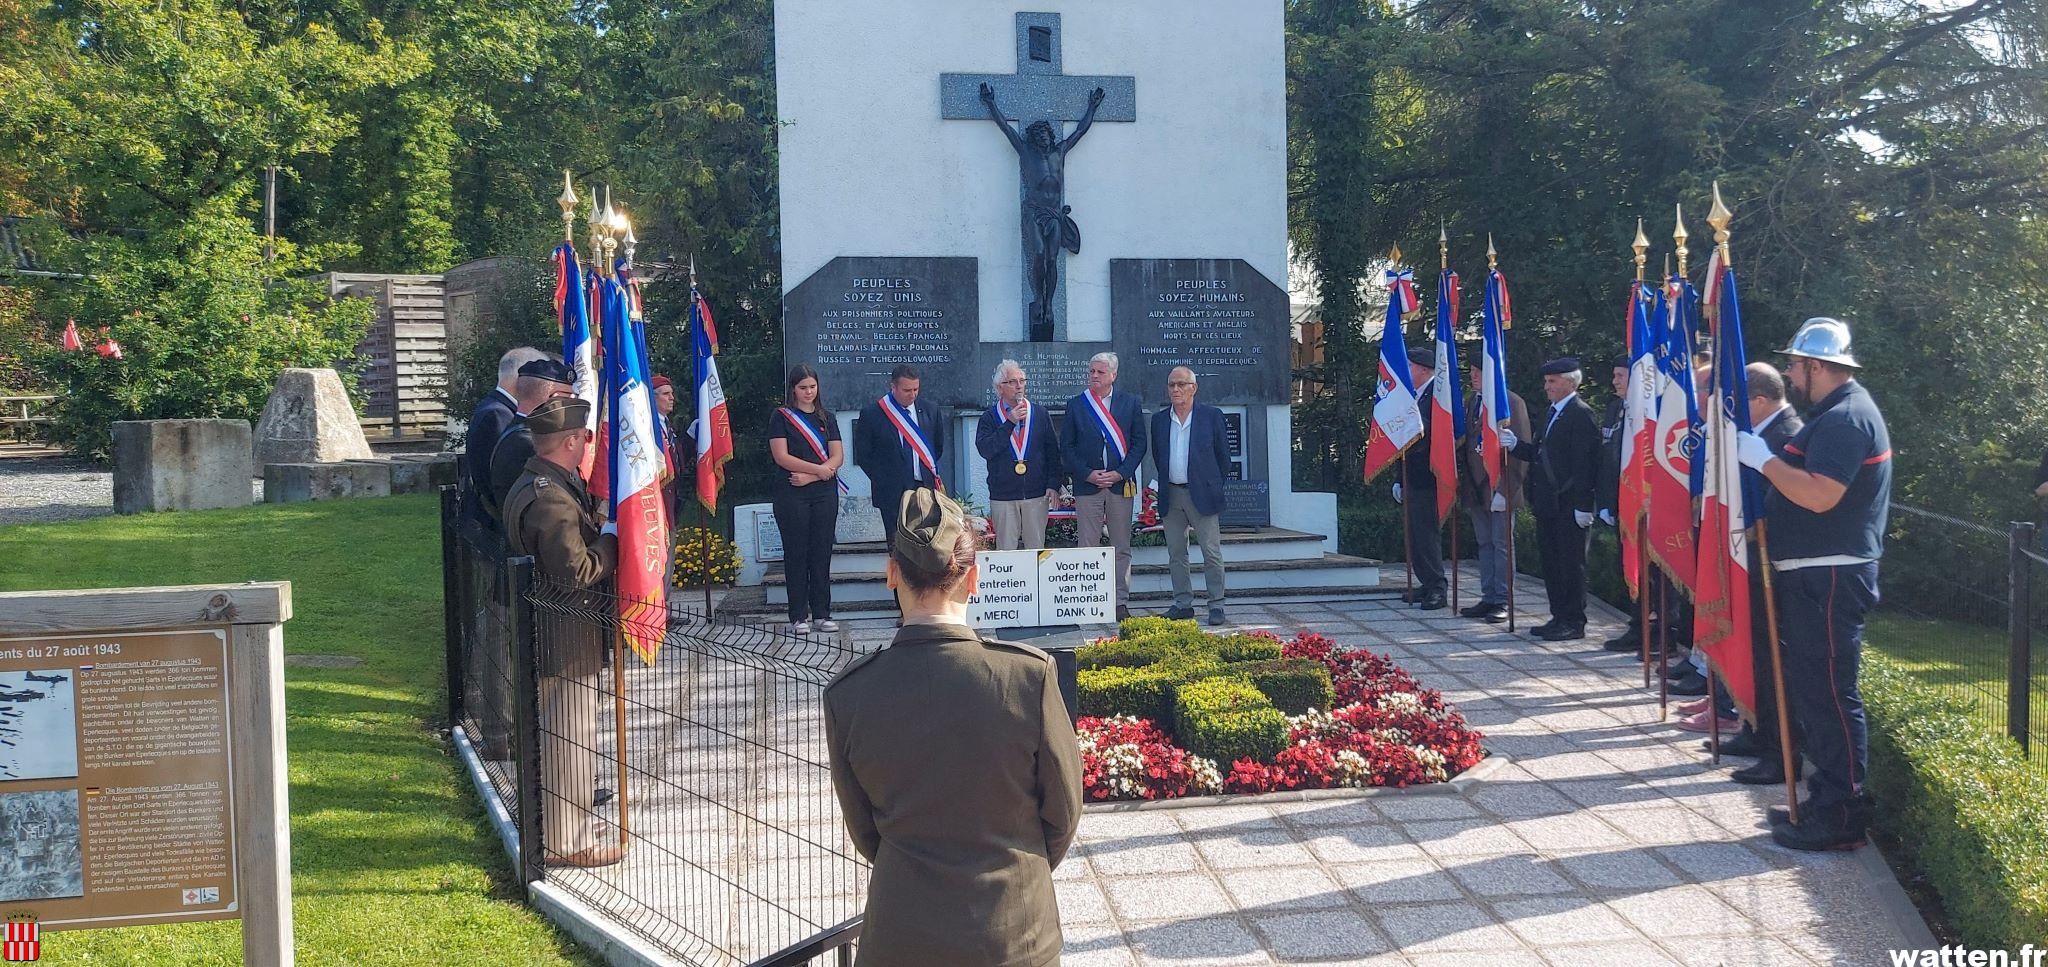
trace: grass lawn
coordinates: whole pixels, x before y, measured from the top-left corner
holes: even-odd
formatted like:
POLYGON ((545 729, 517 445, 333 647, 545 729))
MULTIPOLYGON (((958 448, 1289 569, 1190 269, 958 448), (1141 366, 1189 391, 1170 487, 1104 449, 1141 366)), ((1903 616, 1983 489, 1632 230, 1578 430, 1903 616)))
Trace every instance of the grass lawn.
MULTIPOLYGON (((0 528, 0 591, 290 580, 295 617, 283 627, 287 653, 360 657, 360 668, 286 668, 296 950, 300 964, 541 964, 596 963, 524 905, 505 858, 458 766, 434 730, 445 725, 437 497, 409 496, 123 517, 0 528)), ((240 964, 240 924, 224 922, 44 934, 43 962, 60 964, 240 964)))
MULTIPOLYGON (((1973 707, 1986 728, 2004 735, 2007 703, 2007 665, 2010 640, 2005 630, 1966 623, 1880 612, 1869 619, 1864 640, 1871 649, 1900 663, 1906 671, 1925 684, 1973 707)), ((2029 759, 2048 770, 2048 635, 2035 632, 2034 680, 2031 693, 2030 730, 2034 737, 2029 759)))

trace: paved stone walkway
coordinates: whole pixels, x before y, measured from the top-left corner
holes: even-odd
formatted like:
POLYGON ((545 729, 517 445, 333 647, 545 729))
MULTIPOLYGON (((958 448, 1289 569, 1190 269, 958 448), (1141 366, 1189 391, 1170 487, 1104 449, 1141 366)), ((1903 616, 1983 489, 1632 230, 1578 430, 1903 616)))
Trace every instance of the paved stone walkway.
MULTIPOLYGON (((1487 735, 1487 748, 1512 760, 1463 794, 1407 791, 1347 800, 1089 813, 1081 824, 1079 848, 1056 873, 1070 965, 1333 963, 1356 964, 1621 965, 1880 964, 1888 948, 1933 946, 1926 929, 1873 852, 1814 855, 1783 850, 1770 841, 1763 810, 1782 803, 1783 789, 1735 785, 1699 748, 1699 737, 1659 723, 1655 693, 1645 693, 1636 659, 1597 650, 1619 624, 1612 611, 1600 616, 1587 641, 1550 644, 1440 611, 1425 616, 1391 600, 1233 607, 1234 623, 1288 633, 1304 628, 1387 653, 1444 695, 1487 735)), ((1520 588, 1524 629, 1542 620, 1541 589, 1520 588)))

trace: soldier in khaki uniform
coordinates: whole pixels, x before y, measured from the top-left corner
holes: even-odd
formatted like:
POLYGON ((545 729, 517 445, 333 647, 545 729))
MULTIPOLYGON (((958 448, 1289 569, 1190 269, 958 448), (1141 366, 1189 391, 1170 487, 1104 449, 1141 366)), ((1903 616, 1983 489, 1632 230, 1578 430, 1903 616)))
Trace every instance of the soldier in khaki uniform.
MULTIPOLYGON (((548 866, 607 866, 623 858, 623 846, 606 835, 597 809, 597 727, 601 709, 600 676, 607 637, 602 624, 556 616, 541 618, 541 761, 544 787, 542 819, 548 866)), ((543 584, 558 592, 592 590, 613 575, 617 558, 616 526, 603 521, 577 470, 593 436, 586 427, 590 404, 574 397, 557 397, 538 406, 526 419, 536 451, 507 495, 503 510, 510 553, 533 556, 543 584)), ((598 594, 578 595, 569 604, 602 610, 598 594)))
POLYGON ((957 503, 931 489, 905 492, 887 566, 887 578, 903 610, 903 626, 889 646, 847 667, 825 691, 828 752, 837 795, 855 848, 874 863, 857 963, 863 967, 1039 967, 1058 963, 1063 939, 1051 875, 1072 842, 1082 806, 1081 757, 1050 657, 1035 648, 980 637, 966 625, 966 603, 976 583, 975 542, 957 503))

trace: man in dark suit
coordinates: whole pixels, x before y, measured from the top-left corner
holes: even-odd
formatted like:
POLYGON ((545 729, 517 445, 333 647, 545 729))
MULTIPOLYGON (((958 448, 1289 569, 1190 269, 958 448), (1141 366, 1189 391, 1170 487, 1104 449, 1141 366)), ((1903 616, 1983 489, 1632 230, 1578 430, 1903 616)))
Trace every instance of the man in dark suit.
MULTIPOLYGON (((1775 785, 1785 782, 1779 730, 1775 672, 1768 643, 1769 633, 1761 569, 1752 568, 1751 586, 1753 658, 1756 687, 1755 723, 1745 722, 1736 736, 1720 746, 1725 755, 1756 755, 1759 762, 1731 774, 1733 780, 1746 784, 1775 785)), ((1752 431, 1762 437, 1772 454, 1782 456, 1786 447, 1804 427, 1804 421, 1787 402, 1784 376, 1768 363, 1758 362, 1746 366, 1752 431)), ((1773 487, 1767 478, 1761 483, 1766 501, 1773 487)), ((1724 688, 1718 692, 1727 701, 1728 690, 1724 688)))
POLYGON ((1601 435, 1591 408, 1576 395, 1584 377, 1577 360, 1569 357, 1546 362, 1542 368, 1548 412, 1534 415, 1545 426, 1538 440, 1516 440, 1510 430, 1501 433, 1514 458, 1533 464, 1528 480, 1529 502, 1535 517, 1552 620, 1530 630, 1533 635, 1551 642, 1584 638, 1588 530, 1594 519, 1601 435))
MULTIPOLYGON (((1439 483, 1430 462, 1433 441, 1426 403, 1421 435, 1405 450, 1392 492, 1406 516, 1407 562, 1416 582, 1409 600, 1422 610, 1440 610, 1447 607, 1447 579, 1443 558, 1441 522, 1437 515, 1437 490, 1439 483)), ((1427 401, 1433 391, 1431 383, 1435 376, 1435 351, 1425 347, 1412 347, 1407 350, 1412 379, 1418 398, 1427 401)), ((1442 483, 1454 487, 1455 480, 1442 483)))
POLYGON ((1137 493, 1137 476, 1147 449, 1147 432, 1142 405, 1134 394, 1114 391, 1118 367, 1117 354, 1105 351, 1091 358, 1086 390, 1068 401, 1060 438, 1065 464, 1073 478, 1079 547, 1101 547, 1105 526, 1114 552, 1115 613, 1119 621, 1128 616, 1128 591, 1131 563, 1132 509, 1137 493))
POLYGON ((1167 547, 1175 600, 1165 616, 1174 619, 1191 619, 1194 615, 1186 533, 1192 528, 1202 551, 1208 623, 1213 626, 1224 624, 1226 589, 1220 542, 1220 521, 1229 453, 1223 413, 1214 406, 1196 404, 1197 377, 1189 367, 1175 367, 1168 376, 1169 406, 1152 414, 1150 431, 1155 478, 1161 483, 1158 504, 1167 547))
POLYGON ((543 403, 552 398, 574 395, 574 375, 567 365, 550 357, 544 357, 524 364, 520 369, 517 390, 520 401, 520 412, 501 434, 490 456, 488 509, 494 516, 499 514, 513 487, 536 452, 535 443, 525 415, 533 412, 543 403))
POLYGON ((540 350, 530 347, 516 347, 502 354, 498 366, 496 387, 477 404, 467 424, 463 456, 459 465, 462 519, 496 533, 500 532, 496 516, 486 511, 486 495, 490 490, 490 458, 497 441, 520 411, 516 388, 519 367, 544 355, 540 350))
POLYGON ((892 372, 887 395, 861 408, 854 427, 854 459, 870 481, 872 502, 879 513, 885 535, 893 535, 903 493, 921 488, 945 491, 940 471, 945 447, 944 425, 937 406, 920 398, 921 373, 914 365, 897 365, 892 372))

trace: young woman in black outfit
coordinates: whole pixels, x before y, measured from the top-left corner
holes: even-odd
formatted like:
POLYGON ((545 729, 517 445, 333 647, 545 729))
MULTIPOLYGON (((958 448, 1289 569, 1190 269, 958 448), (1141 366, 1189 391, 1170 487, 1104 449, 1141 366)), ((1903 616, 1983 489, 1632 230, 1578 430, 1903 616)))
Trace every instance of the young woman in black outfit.
POLYGON ((789 620, 792 633, 837 632, 840 626, 831 617, 831 562, 841 489, 838 473, 845 460, 835 416, 821 405, 818 373, 809 365, 797 364, 788 375, 784 405, 771 417, 768 441, 771 456, 780 471, 772 475, 772 507, 783 546, 789 620))

